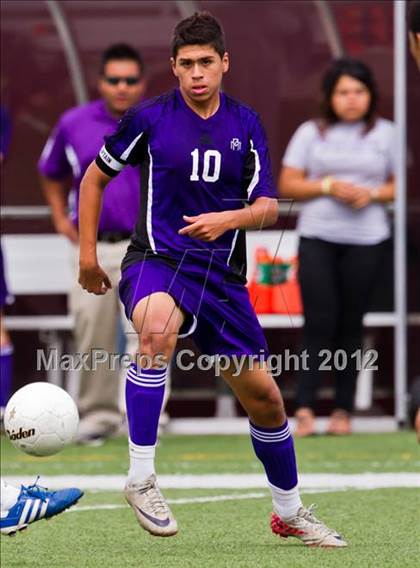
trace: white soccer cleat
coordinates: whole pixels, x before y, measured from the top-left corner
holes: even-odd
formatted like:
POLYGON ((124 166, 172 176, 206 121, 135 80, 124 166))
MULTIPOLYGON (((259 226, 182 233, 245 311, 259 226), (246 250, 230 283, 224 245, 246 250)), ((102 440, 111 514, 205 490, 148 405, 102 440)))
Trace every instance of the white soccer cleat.
POLYGON ((347 543, 342 538, 336 531, 329 528, 315 517, 312 512, 316 506, 312 505, 308 508, 301 507, 294 518, 284 521, 277 513, 272 513, 271 520, 271 528, 273 533, 283 538, 294 537, 300 539, 306 546, 321 547, 346 547, 347 543))
POLYGON ((177 534, 178 530, 177 523, 160 490, 157 484, 156 476, 153 474, 141 483, 127 484, 124 491, 127 502, 132 508, 140 525, 151 534, 155 536, 171 536, 177 534))

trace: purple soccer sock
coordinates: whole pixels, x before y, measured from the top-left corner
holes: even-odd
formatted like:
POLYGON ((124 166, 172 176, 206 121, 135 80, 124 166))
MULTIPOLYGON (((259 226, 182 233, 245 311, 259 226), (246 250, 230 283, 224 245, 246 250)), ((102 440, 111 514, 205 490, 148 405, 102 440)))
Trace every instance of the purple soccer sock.
POLYGON ((127 372, 126 383, 126 405, 130 439, 136 446, 152 446, 156 445, 159 419, 164 396, 167 367, 159 369, 147 369, 137 368, 135 364, 132 364, 127 372))
POLYGON ((12 384, 12 371, 13 349, 13 345, 8 344, 0 347, 0 407, 3 408, 6 406, 11 394, 12 384))
POLYGON ((264 466, 269 483, 276 488, 286 491, 293 489, 297 486, 297 467, 293 439, 290 432, 287 420, 282 426, 275 428, 267 428, 254 425, 250 421, 250 426, 251 438, 255 453, 264 466))

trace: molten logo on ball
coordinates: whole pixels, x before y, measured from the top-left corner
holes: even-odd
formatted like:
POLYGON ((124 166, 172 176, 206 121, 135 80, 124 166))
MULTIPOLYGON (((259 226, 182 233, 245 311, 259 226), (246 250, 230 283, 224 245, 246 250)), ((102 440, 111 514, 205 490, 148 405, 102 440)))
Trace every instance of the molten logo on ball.
POLYGON ((29 430, 24 430, 23 431, 21 427, 18 432, 17 432, 6 430, 8 436, 11 441, 15 440, 19 440, 23 438, 29 438, 27 437, 35 436, 35 429, 33 428, 29 430))

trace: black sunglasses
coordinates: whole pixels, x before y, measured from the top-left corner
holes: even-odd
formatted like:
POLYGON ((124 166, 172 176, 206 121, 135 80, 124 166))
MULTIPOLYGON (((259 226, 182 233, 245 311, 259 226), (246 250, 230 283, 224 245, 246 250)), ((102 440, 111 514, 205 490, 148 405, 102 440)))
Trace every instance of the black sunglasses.
POLYGON ((140 80, 140 77, 136 76, 121 77, 109 76, 103 76, 103 80, 109 84, 115 86, 119 84, 121 82, 125 82, 128 86, 132 86, 138 84, 140 80))

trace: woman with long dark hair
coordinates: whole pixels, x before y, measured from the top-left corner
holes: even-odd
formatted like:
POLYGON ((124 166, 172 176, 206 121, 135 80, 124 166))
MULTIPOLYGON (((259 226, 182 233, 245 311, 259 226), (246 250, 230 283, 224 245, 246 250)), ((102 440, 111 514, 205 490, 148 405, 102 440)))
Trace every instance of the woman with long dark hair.
POLYGON ((383 255, 385 242, 390 236, 390 225, 384 204, 394 199, 393 162, 393 123, 377 116, 377 89, 371 70, 361 61, 344 57, 334 62, 322 79, 323 104, 320 119, 304 122, 294 134, 287 147, 279 180, 281 196, 303 201, 297 227, 300 238, 299 249, 299 274, 304 308, 305 322, 303 336, 303 349, 307 349, 309 370, 300 371, 297 399, 297 436, 305 436, 315 433, 315 420, 314 409, 317 391, 324 373, 323 362, 335 367, 336 395, 328 430, 331 434, 346 434, 351 432, 351 418, 358 364, 361 358, 363 314, 367 311, 371 294, 383 255))

